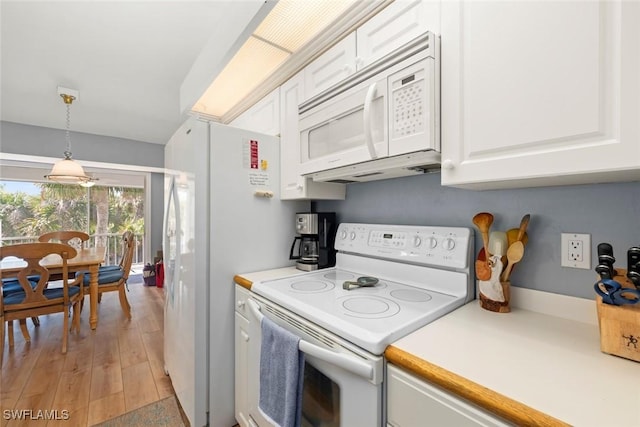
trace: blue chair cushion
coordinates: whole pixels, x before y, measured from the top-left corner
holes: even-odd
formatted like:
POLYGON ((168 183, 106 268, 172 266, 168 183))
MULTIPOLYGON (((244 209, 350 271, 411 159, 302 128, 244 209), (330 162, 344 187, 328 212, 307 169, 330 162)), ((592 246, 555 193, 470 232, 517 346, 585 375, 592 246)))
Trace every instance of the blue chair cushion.
MULTIPOLYGON (((3 296, 6 296, 15 293, 19 292, 24 293, 22 286, 16 278, 15 281, 7 282, 3 282, 2 288, 2 292, 3 296)), ((32 288, 37 287, 37 281, 28 280, 32 288)))
MULTIPOLYGON (((120 280, 123 276, 124 272, 120 269, 116 270, 99 272, 98 277, 98 284, 106 284, 116 282, 120 280)), ((83 284, 88 287, 90 283, 90 273, 87 271, 84 272, 83 284)), ((80 273, 76 273, 77 278, 80 273)))
MULTIPOLYGON (((3 287, 8 284, 13 283, 18 283, 18 278, 16 277, 9 277, 7 278, 3 278, 2 281, 3 287)), ((38 282, 40 280, 40 276, 38 275, 29 275, 28 277, 27 275, 27 280, 32 281, 38 282)))
POLYGON ((121 269, 119 265, 110 265, 106 266, 100 266, 99 269, 99 273, 101 273, 107 271, 114 271, 119 270, 121 269))
MULTIPOLYGON (((24 291, 20 291, 18 292, 12 293, 3 297, 4 305, 9 305, 22 303, 25 297, 24 291)), ((44 289, 44 296, 49 299, 63 298, 63 288, 55 288, 51 289, 44 289)), ((76 295, 80 292, 80 287, 74 286, 69 288, 69 297, 76 295)))

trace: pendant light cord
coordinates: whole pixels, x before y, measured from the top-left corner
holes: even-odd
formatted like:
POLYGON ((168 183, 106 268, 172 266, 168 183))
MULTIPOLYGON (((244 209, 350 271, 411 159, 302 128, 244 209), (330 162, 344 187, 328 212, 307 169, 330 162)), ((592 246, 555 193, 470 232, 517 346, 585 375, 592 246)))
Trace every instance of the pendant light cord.
POLYGON ((70 159, 72 155, 71 150, 70 124, 70 108, 71 104, 75 98, 74 96, 64 94, 60 94, 66 105, 66 140, 67 144, 65 153, 65 158, 70 159))

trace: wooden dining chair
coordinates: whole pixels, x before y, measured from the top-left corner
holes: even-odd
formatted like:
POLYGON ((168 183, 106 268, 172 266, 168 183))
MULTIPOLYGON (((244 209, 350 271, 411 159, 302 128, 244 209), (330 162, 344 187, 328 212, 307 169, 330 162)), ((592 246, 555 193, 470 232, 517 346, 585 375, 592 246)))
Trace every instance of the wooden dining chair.
MULTIPOLYGON (((21 258, 26 262, 26 266, 20 269, 16 276, 21 289, 6 293, 4 291, 0 300, 0 314, 2 318, 2 328, 0 328, 0 366, 2 362, 2 356, 4 349, 4 322, 9 322, 15 320, 22 320, 31 317, 55 313, 59 312, 63 313, 63 328, 62 353, 66 355, 68 338, 70 308, 73 307, 73 316, 71 330, 80 331, 80 304, 83 294, 82 282, 85 275, 81 274, 74 280, 69 280, 67 261, 77 255, 76 249, 66 244, 56 243, 25 243, 0 247, 0 260, 10 256, 21 258), (50 274, 46 267, 39 264, 42 259, 53 254, 60 256, 62 260, 62 287, 54 288, 47 288, 50 274), (37 276, 37 280, 29 280, 37 276)), ((9 329, 9 344, 13 346, 13 331, 9 329)))
POLYGON ((88 241, 90 237, 89 234, 80 231, 70 230, 66 230, 62 231, 56 231, 45 233, 39 236, 38 239, 39 242, 57 242, 65 244, 72 246, 77 249, 81 249, 88 241))
MULTIPOLYGON (((86 245, 90 237, 88 233, 74 230, 61 230, 45 233, 38 237, 38 242, 49 243, 59 243, 66 244, 73 247, 78 250, 79 249, 86 245)), ((26 336, 26 323, 21 321, 21 327, 26 340, 28 341, 28 331, 26 336)), ((35 326, 39 326, 39 320, 35 316, 32 320, 35 326)), ((60 279, 60 275, 50 277, 50 280, 55 280, 60 279)))
MULTIPOLYGON (((131 268, 136 245, 134 234, 130 231, 125 231, 122 236, 123 242, 123 251, 119 266, 109 266, 112 268, 100 269, 98 273, 98 301, 100 301, 102 294, 108 292, 117 291, 119 294, 120 305, 127 318, 131 319, 131 308, 126 295, 127 290, 126 287, 128 278, 131 268)), ((89 294, 90 276, 88 272, 84 272, 84 295, 89 294)))

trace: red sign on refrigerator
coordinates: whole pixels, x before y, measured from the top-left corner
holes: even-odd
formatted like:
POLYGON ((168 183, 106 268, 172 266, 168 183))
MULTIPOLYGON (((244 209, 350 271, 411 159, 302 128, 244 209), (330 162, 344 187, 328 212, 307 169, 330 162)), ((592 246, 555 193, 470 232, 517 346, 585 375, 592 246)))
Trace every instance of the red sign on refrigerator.
POLYGON ((252 140, 250 140, 250 168, 253 169, 258 169, 259 160, 258 159, 258 141, 252 140))

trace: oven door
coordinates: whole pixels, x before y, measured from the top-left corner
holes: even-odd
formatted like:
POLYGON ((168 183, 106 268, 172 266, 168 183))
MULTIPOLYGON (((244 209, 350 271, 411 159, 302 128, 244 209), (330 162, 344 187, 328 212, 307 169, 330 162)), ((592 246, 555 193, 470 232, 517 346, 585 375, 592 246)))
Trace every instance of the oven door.
POLYGON ((264 418, 259 408, 260 377, 261 319, 265 315, 278 324, 301 338, 299 346, 305 354, 301 426, 306 427, 369 427, 382 425, 382 392, 383 362, 382 357, 372 355, 325 331, 296 315, 259 297, 252 297, 247 302, 250 314, 249 367, 249 407, 250 421, 261 427, 267 427, 273 425, 264 418))

